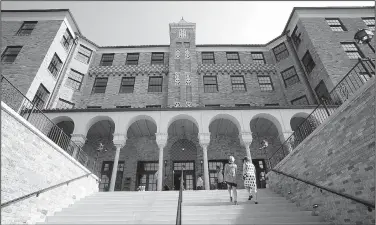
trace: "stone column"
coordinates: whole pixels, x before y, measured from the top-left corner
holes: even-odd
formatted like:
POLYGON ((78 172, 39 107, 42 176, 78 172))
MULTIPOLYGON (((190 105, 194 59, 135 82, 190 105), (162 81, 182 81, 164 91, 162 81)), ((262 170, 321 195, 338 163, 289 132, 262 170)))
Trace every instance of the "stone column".
POLYGON ((79 151, 80 150, 78 149, 83 147, 86 141, 86 136, 82 134, 72 134, 71 137, 71 141, 75 143, 78 147, 78 148, 74 147, 73 150, 72 156, 73 158, 77 158, 77 155, 79 151))
POLYGON ((163 159, 163 150, 167 143, 168 134, 166 133, 156 133, 156 141, 158 145, 159 149, 159 167, 158 172, 157 187, 157 191, 162 191, 163 189, 163 168, 164 164, 163 159))
POLYGON ((204 175, 203 173, 204 178, 204 182, 205 190, 210 190, 210 183, 209 176, 208 161, 207 152, 207 148, 210 142, 210 133, 199 133, 199 136, 200 144, 203 149, 203 153, 204 171, 204 175))
POLYGON ((116 151, 114 161, 111 178, 109 191, 112 192, 114 191, 116 181, 118 165, 119 157, 120 153, 120 149, 125 145, 126 140, 126 136, 123 134, 114 134, 114 137, 113 142, 116 148, 116 151))
POLYGON ((241 132, 239 135, 239 137, 241 144, 245 147, 246 151, 246 156, 250 158, 251 159, 250 144, 251 144, 253 139, 252 134, 252 132, 241 132))

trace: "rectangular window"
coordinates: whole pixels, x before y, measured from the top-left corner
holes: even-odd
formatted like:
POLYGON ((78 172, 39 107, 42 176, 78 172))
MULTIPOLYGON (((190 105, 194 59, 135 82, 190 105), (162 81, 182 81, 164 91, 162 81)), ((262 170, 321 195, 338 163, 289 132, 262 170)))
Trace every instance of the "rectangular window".
POLYGON ((232 63, 239 64, 240 62, 239 56, 238 52, 226 52, 227 60, 228 63, 232 63))
POLYGON ((162 53, 158 52, 160 53, 152 53, 151 62, 152 65, 163 65, 164 63, 164 55, 163 51, 162 53))
POLYGON ((58 74, 61 68, 62 64, 62 62, 56 53, 55 53, 49 65, 48 69, 55 78, 58 74))
POLYGON ((375 30, 375 17, 364 17, 366 18, 362 18, 362 19, 369 29, 374 32, 375 30))
POLYGON ((289 55, 289 53, 284 42, 283 42, 274 48, 273 49, 274 54, 277 62, 278 62, 288 57, 289 55))
POLYGON ((302 96, 291 101, 291 104, 294 105, 309 105, 308 99, 307 99, 305 95, 302 96))
POLYGON ((75 104, 71 102, 67 101, 63 99, 59 98, 58 102, 56 106, 57 109, 70 109, 74 108, 75 104))
POLYGON ((161 105, 147 105, 146 108, 161 108, 161 105))
POLYGON ((99 106, 87 106, 87 109, 100 109, 103 107, 99 106))
POLYGON ((245 83, 244 76, 231 76, 231 80, 232 88, 233 91, 246 91, 246 87, 245 83))
POLYGON ((13 63, 16 59, 18 55, 22 48, 22 46, 8 46, 4 51, 1 57, 1 61, 5 63, 13 63))
POLYGON ((21 36, 26 36, 30 35, 35 28, 35 27, 38 22, 36 21, 24 21, 22 25, 18 31, 16 35, 21 36))
POLYGON ((341 43, 342 46, 347 55, 350 59, 354 59, 363 58, 363 56, 362 52, 358 48, 355 43, 341 43))
POLYGON ((326 21, 327 23, 330 27, 332 31, 340 32, 347 31, 345 27, 340 20, 341 19, 335 18, 326 18, 326 21))
POLYGON ((116 106, 116 108, 131 108, 131 106, 116 106))
POLYGON ((220 107, 220 104, 208 104, 210 105, 205 105, 205 107, 220 107))
POLYGON ((258 80, 261 91, 272 91, 274 90, 272 82, 270 76, 258 76, 258 80))
POLYGON ((81 73, 75 70, 71 69, 70 73, 69 74, 68 78, 66 82, 66 86, 73 88, 75 90, 80 90, 80 89, 84 75, 81 73))
POLYGON ((308 50, 307 51, 303 57, 302 60, 302 62, 308 74, 310 74, 313 69, 314 69, 315 65, 315 63, 308 50))
POLYGON ((88 64, 92 55, 92 50, 91 50, 88 48, 82 45, 80 45, 79 48, 78 52, 76 56, 76 59, 81 62, 87 64, 88 64))
POLYGON ((279 106, 279 103, 272 103, 270 104, 265 104, 265 106, 279 106))
POLYGON ((292 40, 296 47, 297 48, 298 48, 301 42, 301 33, 297 34, 297 31, 298 27, 296 26, 291 36, 292 40))
POLYGON ((218 92, 217 77, 215 76, 205 76, 203 77, 204 87, 204 92, 207 93, 213 93, 218 92))
POLYGON ((103 54, 101 59, 100 66, 112 66, 114 58, 114 53, 110 53, 112 54, 103 54))
POLYGON ((215 64, 215 61, 214 52, 202 52, 202 63, 205 64, 215 64))
POLYGON ((299 78, 295 69, 294 66, 292 66, 281 72, 282 77, 284 81, 285 86, 287 89, 287 87, 300 82, 299 78))
POLYGON ((139 53, 128 53, 127 56, 126 61, 126 65, 138 65, 139 57, 139 53))
POLYGON ((244 107, 249 108, 250 106, 250 104, 235 104, 235 107, 244 107))
POLYGON ((71 45, 73 42, 73 38, 68 28, 67 28, 62 38, 61 43, 66 51, 67 50, 68 50, 71 45))
POLYGON ((162 92, 162 87, 163 77, 150 77, 149 80, 148 92, 162 92))
POLYGON ((253 63, 258 64, 265 64, 265 60, 262 52, 253 52, 252 54, 251 52, 252 58, 253 63))
POLYGON ((36 93, 32 102, 33 105, 39 109, 43 109, 45 104, 48 99, 50 93, 41 83, 36 93))
POLYGON ((92 94, 97 93, 105 93, 106 88, 108 80, 108 78, 96 78, 94 84, 92 91, 92 94))
POLYGON ((133 93, 135 81, 135 77, 123 77, 122 79, 120 88, 119 93, 133 93))

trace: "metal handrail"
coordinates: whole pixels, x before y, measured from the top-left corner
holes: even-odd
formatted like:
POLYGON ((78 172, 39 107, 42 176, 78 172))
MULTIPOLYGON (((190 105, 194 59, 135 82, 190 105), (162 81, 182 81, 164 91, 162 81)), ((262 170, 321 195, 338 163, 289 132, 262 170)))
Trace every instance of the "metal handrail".
POLYGON ((37 127, 37 124, 33 124, 29 119, 32 114, 36 115, 40 115, 49 122, 52 126, 49 132, 45 135, 63 149, 69 154, 73 156, 74 150, 72 152, 72 148, 77 150, 76 158, 80 163, 86 167, 89 159, 88 155, 76 144, 72 141, 68 135, 53 122, 34 104, 16 87, 4 76, 1 73, 1 80, 2 86, 4 81, 6 81, 24 100, 22 100, 19 105, 19 109, 12 109, 19 113, 22 117, 26 115, 22 115, 22 113, 29 113, 26 119, 27 120, 43 133, 43 131, 37 127), (25 105, 29 104, 28 107, 25 105), (25 99, 26 103, 24 102, 25 99))
MULTIPOLYGON (((18 202, 24 200, 33 196, 39 197, 40 194, 56 188, 62 186, 66 184, 68 185, 72 182, 83 178, 86 177, 90 177, 88 176, 94 173, 87 173, 87 174, 80 176, 76 178, 72 179, 69 180, 43 189, 26 195, 20 197, 1 204, 1 208, 5 207, 18 202)), ((98 179, 95 180, 99 181, 98 179)))
POLYGON ((181 172, 180 186, 179 193, 178 203, 177 212, 176 221, 176 225, 181 225, 182 223, 181 224, 182 216, 182 201, 183 195, 182 197, 183 193, 182 194, 183 190, 183 186, 184 184, 183 179, 184 175, 183 177, 184 166, 183 165, 181 172))
POLYGON ((370 211, 371 213, 372 209, 375 209, 375 205, 372 203, 344 193, 341 193, 332 189, 322 186, 306 180, 299 178, 289 174, 284 173, 284 172, 273 169, 271 169, 271 171, 275 172, 302 182, 318 188, 319 188, 321 193, 323 189, 324 190, 340 196, 354 201, 364 205, 367 206, 369 212, 370 211))
MULTIPOLYGON (((271 159, 278 153, 280 153, 281 149, 284 150, 284 146, 289 145, 292 139, 299 136, 297 131, 299 131, 300 136, 306 135, 305 137, 294 141, 300 141, 295 147, 298 145, 318 127, 315 127, 309 131, 302 129, 303 124, 312 122, 311 119, 317 117, 311 116, 315 113, 318 113, 318 108, 324 108, 326 112, 327 116, 326 115, 324 121, 330 116, 330 112, 328 107, 339 107, 344 101, 339 97, 337 92, 342 87, 346 88, 346 84, 343 83, 346 79, 350 77, 350 73, 351 75, 354 70, 362 84, 359 86, 362 86, 365 82, 359 77, 361 76, 356 73, 364 71, 356 71, 356 69, 360 69, 358 67, 360 64, 365 71, 366 75, 370 77, 375 76, 375 72, 370 72, 368 67, 375 69, 375 65, 372 59, 361 59, 359 58, 358 62, 354 65, 352 69, 339 81, 329 93, 331 97, 334 93, 337 100, 341 101, 341 103, 335 102, 334 103, 328 100, 323 99, 315 108, 297 127, 296 131, 293 132, 268 159, 270 165, 271 159), (305 133, 302 135, 301 129, 305 133)), ((350 79, 352 86, 355 86, 352 80, 350 79)), ((351 86, 347 81, 347 86, 349 87, 351 86)), ((349 98, 347 95, 345 101, 349 98)), ((322 121, 320 124, 324 123, 322 121)), ((283 156, 281 160, 284 158, 283 156)), ((271 167, 268 169, 272 169, 271 167)))

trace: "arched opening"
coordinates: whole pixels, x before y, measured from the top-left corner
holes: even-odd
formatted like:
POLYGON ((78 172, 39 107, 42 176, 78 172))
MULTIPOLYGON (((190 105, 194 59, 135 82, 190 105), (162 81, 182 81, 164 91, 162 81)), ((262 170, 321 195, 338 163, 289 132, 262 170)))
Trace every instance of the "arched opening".
POLYGON ((280 139, 280 135, 282 135, 282 129, 281 125, 277 119, 271 115, 267 114, 257 114, 250 122, 250 127, 252 134, 253 138, 250 149, 251 149, 252 160, 256 170, 256 182, 258 187, 262 188, 266 188, 265 176, 267 168, 271 167, 269 159, 274 153, 278 150, 282 143, 280 139), (263 140, 268 142, 268 148, 262 148, 262 144, 263 140))
MULTIPOLYGON (((209 175, 210 189, 223 189, 227 187, 223 185, 217 183, 218 172, 218 168, 223 173, 225 164, 228 162, 228 158, 231 154, 235 158, 239 171, 242 171, 242 158, 244 158, 246 154, 245 147, 240 144, 239 135, 239 129, 240 125, 236 119, 229 115, 224 114, 222 115, 218 115, 212 119, 209 125, 209 131, 211 135, 210 140, 210 144, 208 147, 208 163, 209 175)), ((243 183, 240 176, 238 182, 239 188, 242 188, 243 183)))
POLYGON ((62 117, 53 118, 52 122, 57 125, 51 127, 47 135, 49 138, 63 149, 71 154, 71 136, 73 132, 74 128, 74 123, 72 119, 68 117, 64 116, 60 116, 62 117))
POLYGON ((184 173, 184 186, 186 190, 192 190, 196 189, 196 180, 198 175, 202 174, 203 162, 202 153, 198 138, 198 134, 199 130, 196 122, 193 118, 187 117, 178 117, 170 123, 168 129, 168 139, 164 154, 165 166, 165 184, 171 189, 178 190, 180 187, 179 179, 181 175, 182 166, 185 166, 184 173))
MULTIPOLYGON (((108 191, 109 189, 114 162, 113 164, 116 148, 113 143, 113 137, 115 129, 115 124, 113 120, 108 117, 96 117, 91 120, 86 137, 86 141, 82 149, 87 155, 89 159, 88 165, 91 166, 95 164, 97 174, 100 174, 101 182, 99 186, 100 191, 108 191)), ((120 184, 117 177, 115 185, 115 191, 120 190, 120 184)), ((123 169, 122 167, 123 165, 119 163, 118 167, 118 171, 123 169)))
POLYGON ((307 113, 301 112, 296 114, 291 118, 290 123, 291 128, 294 133, 294 137, 292 141, 290 142, 293 148, 294 148, 299 144, 317 128, 320 124, 318 120, 311 115, 307 113))

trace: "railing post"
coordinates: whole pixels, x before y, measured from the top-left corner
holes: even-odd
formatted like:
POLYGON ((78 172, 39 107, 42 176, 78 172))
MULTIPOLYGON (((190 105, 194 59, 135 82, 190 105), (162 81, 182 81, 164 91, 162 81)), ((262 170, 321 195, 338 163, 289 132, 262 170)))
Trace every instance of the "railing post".
POLYGON ((60 133, 56 144, 58 145, 61 146, 59 145, 60 141, 63 131, 64 130, 60 129, 60 133))
POLYGON ((32 108, 29 114, 26 119, 28 122, 29 120, 29 118, 32 113, 34 109, 35 105, 33 103, 32 108))
POLYGON ((371 79, 372 75, 372 73, 368 70, 367 66, 364 64, 363 60, 359 58, 359 61, 371 79))
POLYGON ((330 115, 330 113, 325 103, 325 101, 323 97, 321 99, 322 106, 323 105, 325 110, 328 115, 329 117, 330 115))

